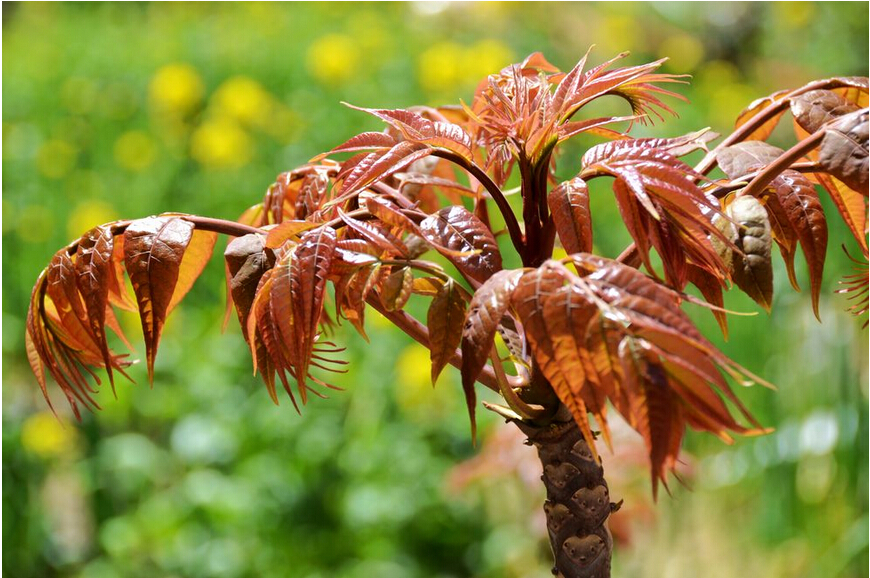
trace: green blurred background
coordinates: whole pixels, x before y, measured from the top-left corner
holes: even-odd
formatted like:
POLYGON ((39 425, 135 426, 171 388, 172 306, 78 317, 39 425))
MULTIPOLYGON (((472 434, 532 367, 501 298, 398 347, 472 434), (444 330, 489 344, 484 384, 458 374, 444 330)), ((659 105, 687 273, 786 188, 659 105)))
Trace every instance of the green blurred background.
MULTIPOLYGON (((593 4, 426 2, 411 4, 74 4, 3 3, 3 575, 12 578, 47 577, 526 577, 550 575, 535 457, 511 430, 483 411, 481 448, 473 449, 456 372, 450 368, 433 390, 428 380, 428 353, 369 314, 370 346, 345 328, 338 332, 352 370, 337 381, 348 390, 308 404, 300 418, 286 401, 276 409, 251 371, 238 327, 220 333, 224 294, 219 257, 166 326, 153 390, 138 365, 132 373, 139 385, 120 384, 117 401, 105 390, 99 398, 105 410, 75 423, 54 388, 63 423, 51 417, 23 356, 23 327, 30 287, 55 250, 97 223, 172 210, 232 219, 261 196, 275 176, 362 130, 380 130, 377 122, 338 103, 390 107, 469 101, 478 79, 536 50, 566 69, 594 43, 593 63, 631 49, 630 65, 669 55, 665 72, 693 74, 691 85, 680 89, 694 104, 675 103, 680 117, 646 130, 649 135, 675 135, 708 125, 723 134, 746 103, 771 92, 832 75, 867 75, 867 3, 605 3, 593 4)), ((708 311, 690 310, 704 331, 734 359, 778 385, 778 392, 755 388, 738 392, 773 435, 739 439, 732 447, 693 432, 687 436, 686 474, 691 490, 673 482, 672 493, 653 505, 640 441, 622 427, 616 454, 603 453, 614 496, 627 504, 612 520, 618 540, 614 577, 858 577, 867 575, 868 500, 867 336, 834 290, 851 267, 839 244, 859 253, 826 197, 831 232, 819 325, 812 316, 808 295, 792 292, 778 260, 774 314, 731 318, 731 340, 724 343, 708 311)), ((628 240, 606 187, 593 194, 598 249, 613 257, 628 240)), ((559 169, 567 179, 583 147, 567 147, 559 169)), ((732 293, 726 305, 740 311, 758 311, 747 299, 732 293)), ((137 336, 136 319, 121 320, 137 336)), ((807 285, 806 268, 799 262, 799 279, 807 285)), ((788 130, 777 137, 788 147, 788 130)))

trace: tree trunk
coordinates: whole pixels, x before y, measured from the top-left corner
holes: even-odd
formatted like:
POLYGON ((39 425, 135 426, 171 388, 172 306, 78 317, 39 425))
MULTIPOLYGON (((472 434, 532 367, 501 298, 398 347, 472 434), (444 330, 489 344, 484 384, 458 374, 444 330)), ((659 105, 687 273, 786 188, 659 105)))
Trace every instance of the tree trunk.
POLYGON ((574 421, 554 421, 549 426, 539 427, 526 423, 515 422, 537 449, 543 468, 542 478, 548 495, 544 507, 554 560, 553 574, 561 578, 610 578, 612 539, 606 520, 618 505, 610 503, 608 487, 603 475, 603 467, 597 462, 574 421))

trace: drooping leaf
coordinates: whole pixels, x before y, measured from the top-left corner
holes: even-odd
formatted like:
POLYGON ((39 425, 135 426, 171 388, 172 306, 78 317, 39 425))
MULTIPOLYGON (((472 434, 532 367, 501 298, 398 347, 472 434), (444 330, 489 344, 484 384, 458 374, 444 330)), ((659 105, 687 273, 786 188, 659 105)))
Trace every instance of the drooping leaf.
POLYGON ((224 254, 230 279, 230 288, 232 299, 236 309, 241 327, 246 340, 250 340, 248 333, 247 322, 260 280, 266 271, 270 270, 275 264, 274 253, 267 248, 261 235, 251 234, 235 238, 228 244, 224 254))
POLYGON ((290 297, 293 309, 292 333, 294 337, 295 356, 294 363, 302 403, 306 403, 305 381, 323 308, 323 302, 327 279, 336 246, 336 232, 330 227, 324 226, 304 234, 290 259, 290 297))
POLYGON ((543 319, 552 344, 554 360, 558 366, 564 379, 556 382, 566 385, 568 389, 564 391, 557 389, 556 392, 561 401, 581 399, 586 411, 593 414, 607 444, 612 448, 612 443, 606 416, 606 404, 605 391, 601 388, 594 387, 594 380, 589 377, 593 366, 586 344, 587 325, 598 311, 587 295, 574 286, 563 286, 543 300, 543 319))
POLYGON ((819 163, 822 168, 854 190, 859 192, 866 197, 868 193, 868 166, 868 125, 868 110, 862 110, 842 117, 831 124, 826 130, 824 138, 819 148, 819 163))
POLYGON ((592 250, 592 225, 589 204, 589 196, 587 184, 580 177, 562 183, 548 194, 548 204, 558 235, 563 247, 569 253, 588 252, 592 250))
POLYGON ((723 147, 716 152, 716 158, 720 168, 733 180, 746 176, 776 160, 784 151, 779 148, 762 141, 754 140, 749 140, 727 147, 723 147))
POLYGON ((342 211, 338 209, 339 216, 343 222, 357 233, 380 249, 390 254, 398 254, 404 257, 408 257, 409 251, 406 245, 397 237, 387 230, 380 227, 375 224, 355 219, 342 211))
MULTIPOLYGON (((787 90, 780 90, 769 95, 758 99, 749 104, 738 116, 735 123, 735 129, 738 129, 750 121, 760 113, 772 105, 780 105, 784 104, 785 99, 791 91, 787 90)), ((773 132, 785 111, 786 106, 780 106, 781 110, 775 113, 762 124, 749 134, 748 134, 744 140, 762 141, 768 138, 773 132)))
POLYGON ((104 364, 114 392, 114 384, 111 357, 105 332, 106 312, 109 307, 109 277, 114 274, 112 261, 114 236, 108 226, 94 227, 82 237, 77 248, 75 266, 76 284, 84 305, 89 332, 101 351, 104 364))
POLYGON ((867 252, 867 201, 865 196, 849 187, 840 180, 825 173, 815 173, 815 177, 831 197, 840 214, 863 251, 867 252))
POLYGON ((634 427, 643 437, 649 454, 654 498, 657 493, 657 485, 660 480, 666 485, 667 471, 675 469, 678 455, 685 429, 685 423, 681 405, 670 384, 665 370, 655 358, 643 350, 643 344, 629 337, 620 342, 620 359, 622 363, 625 388, 631 403, 631 410, 634 417, 634 427))
POLYGON ((691 265, 687 271, 688 281, 696 286, 706 301, 716 308, 711 310, 719 326, 726 341, 728 338, 727 316, 723 310, 724 306, 724 301, 721 281, 706 271, 698 267, 691 265))
POLYGON ((173 310, 189 291, 206 266, 212 255, 217 238, 217 234, 212 232, 195 228, 184 251, 179 268, 177 281, 166 314, 168 315, 173 310))
POLYGON ((749 196, 740 196, 730 203, 726 209, 726 213, 733 221, 736 231, 735 244, 738 250, 734 253, 733 262, 732 279, 745 293, 769 312, 772 304, 773 290, 773 273, 770 254, 771 244, 771 230, 766 211, 758 200, 749 196))
POLYGON ((596 457, 594 439, 588 419, 587 409, 582 396, 576 394, 569 380, 572 376, 565 374, 557 359, 553 336, 549 331, 544 308, 547 299, 557 291, 564 283, 563 267, 553 262, 549 262, 521 277, 513 294, 512 303, 522 322, 535 360, 556 394, 569 410, 596 457))
POLYGON ((465 303, 455 282, 449 280, 442 287, 432 301, 427 314, 427 326, 429 330, 429 342, 431 362, 431 378, 434 385, 443 368, 447 365, 459 346, 461 341, 465 316, 465 303))
MULTIPOLYGON (((124 234, 124 244, 126 269, 136 295, 146 347, 146 358, 149 380, 153 382, 154 360, 161 333, 179 281, 182 261, 186 249, 192 238, 194 229, 193 224, 180 218, 170 217, 149 217, 131 223, 124 234)), ((184 283, 189 286, 191 279, 184 283)))
POLYGON ((813 185, 806 177, 794 171, 786 170, 771 182, 772 194, 775 194, 791 229, 795 231, 809 268, 813 309, 818 318, 818 303, 828 238, 827 223, 817 194, 813 185))
POLYGON ((807 92, 795 97, 790 100, 791 111, 798 125, 808 133, 814 133, 824 124, 846 114, 856 111, 859 107, 836 93, 829 90, 815 90, 807 92))
POLYGON ((474 394, 474 383, 485 365, 489 355, 497 329, 510 304, 512 295, 522 274, 522 270, 503 270, 495 273, 475 291, 470 302, 463 327, 461 340, 462 358, 461 374, 463 387, 467 397, 474 394))
POLYGON ((384 281, 380 294, 381 301, 387 311, 393 311, 402 309, 412 294, 414 279, 413 272, 410 267, 402 267, 390 274, 384 281))
POLYGON ((452 206, 443 209, 423 220, 420 224, 420 230, 424 238, 432 244, 434 248, 443 254, 463 273, 480 282, 484 281, 502 268, 502 259, 495 239, 488 227, 477 217, 462 206, 452 206))

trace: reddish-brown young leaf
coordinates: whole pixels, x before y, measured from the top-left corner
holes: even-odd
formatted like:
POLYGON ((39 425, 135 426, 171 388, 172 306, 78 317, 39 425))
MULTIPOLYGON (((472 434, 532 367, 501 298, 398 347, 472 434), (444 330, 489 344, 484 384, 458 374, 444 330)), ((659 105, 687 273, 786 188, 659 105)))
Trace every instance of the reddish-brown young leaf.
POLYGON ((289 240, 298 241, 301 234, 320 225, 316 222, 296 220, 285 220, 268 231, 265 243, 265 247, 272 249, 276 249, 289 240))
POLYGON ((588 252, 592 250, 592 225, 589 204, 589 196, 587 184, 580 177, 562 183, 548 194, 548 204, 557 233, 564 249, 569 253, 588 252))
POLYGON ((218 234, 200 229, 194 229, 190 239, 184 251, 178 273, 178 278, 166 314, 171 313, 189 291, 206 266, 212 255, 218 234))
POLYGON ((328 154, 350 152, 357 152, 375 149, 388 149, 393 147, 398 142, 394 137, 384 132, 364 132, 352 137, 342 144, 332 149, 328 154))
POLYGON ((711 310, 722 332, 724 338, 728 340, 728 330, 726 313, 722 310, 724 307, 724 303, 722 281, 705 270, 693 265, 690 265, 687 272, 688 281, 696 286, 705 300, 716 308, 711 310))
POLYGON ((402 231, 412 233, 419 233, 419 229, 415 222, 405 215, 397 205, 386 199, 368 194, 364 199, 366 209, 374 216, 383 223, 392 227, 396 227, 402 231))
MULTIPOLYGON (((273 285, 277 268, 266 271, 260 280, 248 319, 248 332, 255 371, 259 370, 273 402, 278 404, 274 377, 276 372, 297 412, 300 411, 286 375, 289 371, 292 375, 294 370, 291 362, 287 357, 280 328, 272 306, 281 302, 273 300, 273 285)), ((289 303, 285 306, 289 309, 289 303)))
POLYGON ((387 311, 395 311, 403 308, 412 294, 414 279, 413 272, 410 267, 402 267, 393 272, 384 280, 380 295, 381 301, 387 311))
POLYGON ((54 306, 60 323, 55 332, 67 346, 73 349, 78 350, 84 355, 102 359, 102 353, 92 332, 88 317, 77 286, 77 275, 74 262, 66 250, 62 250, 55 254, 47 270, 47 295, 54 306))
POLYGON ((858 106, 832 91, 828 90, 813 90, 794 97, 790 101, 791 111, 798 125, 808 133, 814 133, 824 124, 841 116, 859 110, 858 106))
POLYGON ((819 317, 818 306, 828 235, 826 220, 817 194, 813 185, 806 177, 794 171, 787 170, 771 182, 772 194, 776 195, 791 228, 796 232, 798 240, 806 258, 809 270, 813 308, 817 318, 819 317))
POLYGON ((682 406, 670 386, 664 368, 651 356, 642 347, 636 340, 629 338, 622 341, 620 345, 620 359, 622 364, 625 386, 631 405, 631 410, 634 417, 634 426, 644 439, 649 454, 654 498, 657 494, 657 487, 659 480, 666 485, 667 472, 675 468, 685 428, 682 406))
MULTIPOLYGON (((192 238, 194 229, 193 224, 180 218, 170 217, 150 217, 130 223, 124 234, 124 244, 126 269, 134 290, 139 308, 146 348, 146 358, 149 381, 153 381, 154 360, 161 333, 179 281, 182 261, 186 249, 192 238)), ((193 283, 189 278, 184 284, 193 283)))
POLYGON ((523 272, 519 270, 503 270, 495 273, 475 291, 470 302, 463 327, 461 344, 462 354, 462 363, 461 372, 463 388, 467 397, 474 395, 474 383, 485 365, 489 355, 497 329, 510 304, 512 295, 523 272))
POLYGON ((833 201, 843 219, 864 253, 867 253, 867 197, 854 190, 838 179, 825 173, 815 173, 814 176, 828 193, 833 201))
POLYGON ((274 266, 275 262, 274 253, 267 248, 261 235, 251 234, 233 239, 227 246, 224 255, 230 280, 230 294, 236 309, 245 340, 250 341, 247 325, 248 319, 260 280, 266 272, 274 266))
POLYGON ((472 161, 472 152, 473 144, 471 138, 459 125, 441 121, 432 121, 415 111, 407 110, 366 109, 347 105, 352 108, 366 112, 381 119, 400 132, 405 141, 424 144, 433 147, 443 148, 456 154, 468 161, 472 161))
POLYGON ((75 265, 76 283, 84 305, 89 332, 99 347, 110 382, 114 392, 114 382, 112 370, 112 363, 105 330, 106 312, 109 307, 109 278, 114 274, 112 261, 114 236, 108 226, 100 226, 90 230, 82 237, 77 248, 75 265))
POLYGON ((458 288, 453 280, 448 280, 433 299, 427 314, 427 326, 429 330, 429 343, 431 363, 431 377, 434 386, 441 372, 453 356, 461 341, 465 316, 465 303, 458 288))
POLYGON ((735 180, 750 174, 776 160, 784 151, 779 148, 762 141, 748 140, 728 147, 723 147, 716 151, 716 158, 719 166, 731 180, 735 180))
POLYGON ((324 226, 304 234, 289 261, 290 298, 293 310, 292 317, 292 329, 294 354, 293 359, 299 391, 303 404, 306 402, 305 383, 322 311, 327 278, 336 247, 336 232, 330 227, 324 226))
POLYGON ((402 141, 385 151, 380 150, 370 153, 356 163, 353 169, 343 180, 338 199, 344 199, 361 190, 383 180, 406 167, 415 161, 432 153, 432 149, 423 144, 407 141, 402 141))
POLYGON ((587 413, 587 409, 582 396, 576 394, 569 380, 572 376, 565 374, 556 356, 556 351, 545 315, 545 302, 564 284, 565 274, 564 267, 554 261, 549 261, 537 269, 528 272, 521 277, 513 294, 512 305, 517 312, 525 330, 536 363, 560 400, 566 405, 584 436, 590 448, 596 456, 594 440, 587 413))
POLYGON ((423 236, 437 250, 450 260, 461 272, 482 283, 502 267, 502 258, 493 234, 481 220, 462 206, 451 206, 443 209, 423 220, 420 224, 420 230, 423 236))
POLYGON ((555 391, 564 404, 567 398, 581 399, 586 410, 594 416, 606 443, 612 450, 612 442, 606 418, 606 401, 604 389, 595 386, 595 380, 590 378, 588 374, 592 366, 586 346, 586 332, 590 321, 598 312, 597 308, 587 295, 576 286, 563 286, 543 300, 543 319, 552 343, 554 359, 560 370, 568 391, 555 391))
MULTIPOLYGON (((735 129, 738 129, 751 120, 768 107, 775 104, 781 104, 791 91, 787 90, 780 90, 770 95, 758 99, 749 104, 738 116, 735 123, 735 129)), ((744 140, 751 140, 762 141, 768 138, 773 132, 785 111, 785 105, 783 108, 773 115, 757 128, 750 133, 744 140)))
POLYGON ((831 123, 826 129, 824 138, 819 148, 819 163, 822 168, 854 190, 859 192, 866 197, 868 193, 868 166, 868 125, 868 111, 865 109, 842 117, 831 123))
POLYGON ((361 221, 349 216, 340 209, 338 209, 338 215, 344 223, 358 234, 373 244, 380 249, 390 254, 397 254, 405 257, 409 257, 409 251, 406 245, 397 237, 388 231, 372 223, 361 221))
POLYGON ((785 264, 790 283, 796 291, 800 290, 795 271, 794 262, 798 241, 797 233, 793 228, 785 211, 777 195, 771 191, 762 195, 760 199, 766 209, 771 229, 772 238, 777 244, 785 264))

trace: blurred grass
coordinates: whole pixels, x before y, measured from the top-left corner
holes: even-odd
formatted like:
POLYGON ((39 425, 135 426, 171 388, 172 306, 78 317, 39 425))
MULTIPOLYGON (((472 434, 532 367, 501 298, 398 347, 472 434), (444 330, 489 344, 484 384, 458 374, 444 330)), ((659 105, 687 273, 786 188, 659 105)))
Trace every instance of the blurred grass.
MULTIPOLYGON (((650 135, 675 135, 707 125, 723 134, 749 100, 831 75, 867 75, 867 4, 857 3, 688 3, 536 4, 429 2, 425 3, 69 4, 3 4, 3 576, 108 578, 118 576, 536 576, 548 573, 543 529, 536 521, 542 496, 509 473, 494 474, 458 492, 447 490, 444 479, 457 463, 474 456, 456 374, 449 369, 434 390, 429 384, 427 354, 369 313, 370 344, 342 329, 352 370, 338 383, 348 390, 312 404, 298 417, 286 402, 276 409, 250 372, 243 342, 236 327, 221 335, 222 267, 217 258, 166 327, 153 390, 138 367, 132 374, 139 384, 99 395, 104 411, 76 425, 66 412, 61 426, 49 414, 23 357, 23 325, 31 284, 56 249, 100 222, 172 210, 232 219, 260 198, 273 177, 362 130, 380 130, 377 122, 338 103, 391 108, 469 100, 478 79, 536 50, 567 69, 594 43, 593 63, 630 49, 632 65, 668 55, 665 71, 694 76, 683 92, 694 104, 675 103, 680 117, 646 130, 650 135)), ((823 198, 831 227, 820 325, 812 317, 807 295, 792 292, 778 261, 773 316, 731 317, 731 340, 724 344, 708 311, 691 310, 703 330, 735 360, 780 386, 776 394, 758 387, 740 392, 747 405, 777 433, 728 445, 690 433, 693 492, 682 489, 628 521, 632 540, 617 551, 615 576, 867 576, 867 333, 843 312, 845 301, 831 294, 850 265, 838 245, 849 237, 829 201, 823 198)), ((604 255, 616 255, 628 240, 605 186, 593 195, 597 246, 604 255)), ((618 454, 605 464, 629 504, 647 505, 650 491, 643 466, 618 454)), ((559 174, 570 177, 588 140, 566 147, 559 174)), ((726 306, 744 312, 758 309, 735 293, 726 306)), ((495 433, 502 424, 482 414, 482 430, 495 433)), ((122 320, 136 334, 135 318, 122 320)))

